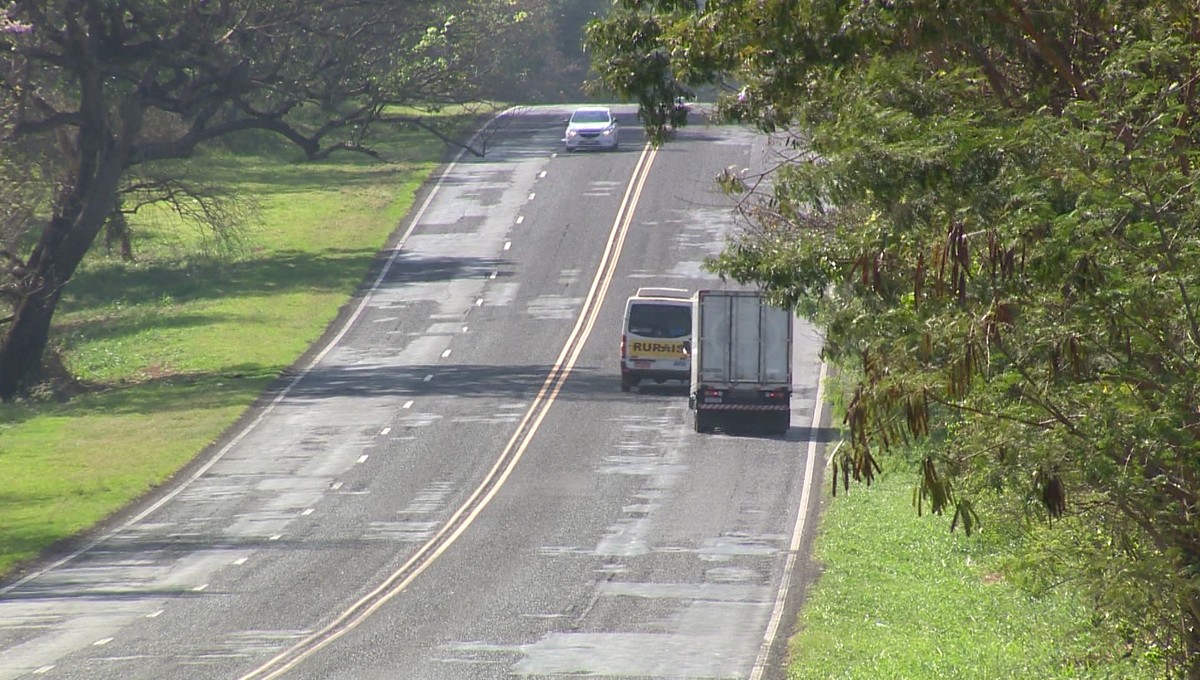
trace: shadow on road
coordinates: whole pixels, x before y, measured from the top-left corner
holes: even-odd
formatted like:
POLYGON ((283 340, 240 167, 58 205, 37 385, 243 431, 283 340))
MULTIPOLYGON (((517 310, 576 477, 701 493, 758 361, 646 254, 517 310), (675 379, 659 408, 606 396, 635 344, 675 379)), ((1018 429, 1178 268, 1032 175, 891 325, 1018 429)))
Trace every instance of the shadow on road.
MULTIPOLYGON (((348 366, 319 366, 313 369, 290 390, 289 400, 315 400, 363 397, 426 397, 449 396, 471 399, 527 400, 536 395, 552 373, 553 367, 549 364, 495 365, 467 364, 428 364, 391 366, 374 363, 365 363, 348 366)), ((575 367, 559 391, 558 398, 584 400, 665 397, 686 397, 686 387, 677 393, 655 390, 639 395, 621 393, 618 374, 585 367, 575 367)))

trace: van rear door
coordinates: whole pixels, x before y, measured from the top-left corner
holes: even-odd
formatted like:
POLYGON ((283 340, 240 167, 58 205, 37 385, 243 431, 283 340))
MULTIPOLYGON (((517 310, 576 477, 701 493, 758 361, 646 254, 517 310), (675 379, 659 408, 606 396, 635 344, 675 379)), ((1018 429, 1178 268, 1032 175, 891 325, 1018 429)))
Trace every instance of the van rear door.
POLYGON ((633 300, 629 301, 626 331, 626 365, 628 369, 639 372, 654 371, 690 371, 690 362, 686 344, 691 337, 691 302, 670 302, 658 300, 633 300))

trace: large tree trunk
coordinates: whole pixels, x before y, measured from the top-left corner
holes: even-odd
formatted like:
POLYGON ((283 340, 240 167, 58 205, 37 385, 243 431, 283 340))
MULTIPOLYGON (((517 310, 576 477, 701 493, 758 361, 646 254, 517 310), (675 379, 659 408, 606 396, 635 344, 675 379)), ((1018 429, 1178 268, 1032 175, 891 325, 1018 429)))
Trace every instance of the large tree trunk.
POLYGON ((0 399, 7 401, 20 394, 39 380, 53 316, 65 285, 71 278, 103 227, 109 209, 114 199, 120 175, 120 162, 111 157, 96 165, 101 171, 77 184, 78 189, 69 193, 60 203, 58 212, 42 235, 29 260, 26 290, 15 309, 14 316, 0 347, 0 399))
POLYGON ((70 275, 63 276, 53 258, 42 257, 41 261, 47 265, 28 272, 28 289, 15 308, 13 319, 0 347, 0 399, 7 401, 20 394, 39 380, 41 374, 44 352, 48 342, 51 319, 61 297, 62 287, 70 275))
POLYGON ((98 57, 96 41, 103 38, 107 24, 102 2, 85 0, 67 12, 66 49, 77 60, 71 65, 79 85, 77 126, 73 140, 62 134, 59 140, 71 171, 53 206, 53 216, 29 257, 24 287, 12 320, 0 346, 0 399, 8 401, 36 383, 40 376, 52 320, 64 288, 97 238, 113 208, 121 180, 143 119, 142 105, 137 90, 118 100, 119 106, 113 108, 105 92, 106 75, 98 57))
POLYGON ((36 383, 40 378, 52 320, 63 291, 102 229, 115 201, 133 133, 141 119, 132 107, 126 107, 121 132, 115 141, 109 131, 107 116, 99 107, 99 87, 97 82, 92 89, 85 86, 84 92, 92 90, 97 104, 81 106, 86 114, 78 135, 79 161, 71 180, 55 202, 54 215, 28 259, 25 289, 15 309, 14 316, 0 346, 0 399, 11 400, 36 383))

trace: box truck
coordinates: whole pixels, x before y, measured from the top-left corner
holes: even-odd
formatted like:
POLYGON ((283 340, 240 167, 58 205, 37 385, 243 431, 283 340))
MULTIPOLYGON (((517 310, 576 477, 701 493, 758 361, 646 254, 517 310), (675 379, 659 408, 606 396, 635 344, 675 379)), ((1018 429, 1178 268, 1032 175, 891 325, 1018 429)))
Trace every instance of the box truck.
POLYGON ((696 432, 710 432, 718 427, 727 431, 748 430, 770 434, 785 434, 790 426, 792 367, 792 340, 793 314, 787 310, 769 305, 760 291, 700 290, 695 294, 693 308, 691 373, 689 405, 693 413, 696 432))

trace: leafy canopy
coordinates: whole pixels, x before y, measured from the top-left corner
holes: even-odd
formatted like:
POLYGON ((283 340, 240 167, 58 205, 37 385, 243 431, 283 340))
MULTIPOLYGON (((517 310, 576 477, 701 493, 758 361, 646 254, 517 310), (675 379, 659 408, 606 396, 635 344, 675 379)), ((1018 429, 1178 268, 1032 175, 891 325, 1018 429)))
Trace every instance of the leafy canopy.
POLYGON ((1117 621, 1138 649, 1161 651, 1173 672, 1200 678, 1200 387, 1200 205, 1195 192, 1200 23, 1192 2, 969 0, 859 2, 762 0, 659 1, 619 0, 612 18, 588 32, 604 84, 652 106, 664 102, 660 82, 717 87, 720 116, 771 132, 777 163, 767 177, 752 177, 733 169, 720 179, 740 200, 750 227, 710 264, 725 277, 761 284, 780 301, 812 317, 826 332, 825 353, 847 376, 845 422, 850 445, 835 463, 835 486, 874 477, 877 456, 902 442, 928 441, 914 461, 917 509, 950 514, 952 527, 976 528, 980 517, 1059 520, 1050 526, 1028 525, 1026 545, 1046 548, 1039 583, 1069 579, 1090 589, 1103 620, 1117 621), (629 66, 647 53, 665 57, 651 68, 629 66), (1071 533, 1072 541, 1042 541, 1051 530, 1071 533))

